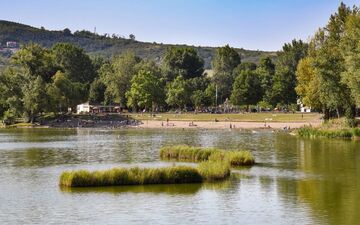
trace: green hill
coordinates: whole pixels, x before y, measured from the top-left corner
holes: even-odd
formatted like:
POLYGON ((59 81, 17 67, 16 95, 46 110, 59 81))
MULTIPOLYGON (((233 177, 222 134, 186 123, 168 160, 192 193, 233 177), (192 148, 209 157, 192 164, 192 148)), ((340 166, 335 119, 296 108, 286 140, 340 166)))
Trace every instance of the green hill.
MULTIPOLYGON (((8 21, 0 20, 0 46, 4 46, 7 41, 15 41, 21 44, 25 44, 31 42, 38 43, 45 47, 49 47, 58 42, 68 42, 79 46, 85 49, 90 55, 101 55, 106 57, 110 57, 121 53, 128 50, 132 50, 137 56, 144 58, 150 58, 159 61, 166 47, 171 46, 167 44, 143 42, 138 41, 116 36, 100 35, 87 31, 77 31, 73 33, 67 29, 60 31, 52 31, 41 28, 37 28, 27 25, 8 21)), ((276 58, 276 53, 272 52, 245 50, 241 48, 236 50, 241 54, 243 62, 244 61, 258 62, 261 55, 270 55, 276 58)), ((211 60, 215 53, 216 48, 212 47, 195 47, 199 54, 205 61, 205 68, 211 68, 211 60)))

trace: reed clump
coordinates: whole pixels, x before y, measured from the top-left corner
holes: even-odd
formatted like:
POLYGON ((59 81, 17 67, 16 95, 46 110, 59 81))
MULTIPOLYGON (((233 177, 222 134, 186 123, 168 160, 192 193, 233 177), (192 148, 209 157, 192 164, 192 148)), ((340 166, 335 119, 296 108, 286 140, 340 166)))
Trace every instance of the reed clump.
POLYGON ((173 160, 189 162, 199 162, 208 161, 215 162, 219 161, 228 162, 232 166, 246 166, 253 165, 255 162, 254 158, 250 151, 227 151, 219 149, 213 148, 208 148, 194 147, 183 145, 177 146, 167 146, 160 149, 160 158, 164 160, 173 160))
POLYGON ((317 137, 336 138, 351 138, 360 137, 360 129, 358 128, 338 129, 339 130, 331 129, 325 129, 309 127, 301 127, 303 128, 299 128, 297 132, 299 136, 304 137, 308 137, 313 138, 317 137))
POLYGON ((206 180, 210 181, 223 180, 228 177, 230 176, 230 167, 229 163, 220 162, 216 162, 204 161, 205 162, 201 162, 198 166, 198 170, 202 177, 206 180))
POLYGON ((61 174, 59 184, 63 187, 90 187, 111 186, 134 185, 159 184, 170 184, 193 183, 200 183, 206 181, 224 180, 230 176, 230 166, 228 163, 220 162, 213 162, 207 161, 199 164, 197 168, 188 166, 179 166, 156 168, 141 168, 137 167, 133 168, 115 168, 107 170, 95 171, 82 170, 74 171, 66 171, 61 174))
POLYGON ((197 168, 186 166, 175 166, 173 167, 151 168, 141 168, 137 167, 131 168, 115 168, 107 170, 95 171, 82 170, 74 171, 66 171, 61 174, 60 179, 60 185, 67 187, 87 187, 108 186, 131 185, 160 184, 196 183, 201 183, 204 179, 197 168))

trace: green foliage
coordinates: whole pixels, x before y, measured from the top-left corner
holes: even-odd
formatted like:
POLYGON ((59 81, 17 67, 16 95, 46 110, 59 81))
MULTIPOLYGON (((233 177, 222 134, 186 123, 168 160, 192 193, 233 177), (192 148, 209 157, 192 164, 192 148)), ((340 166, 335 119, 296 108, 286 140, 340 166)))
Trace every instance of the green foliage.
POLYGON ((351 15, 347 18, 344 30, 344 35, 341 40, 340 46, 340 50, 344 59, 345 67, 345 71, 341 75, 342 82, 346 84, 350 89, 351 95, 357 107, 360 107, 360 79, 359 81, 360 75, 360 47, 359 43, 360 37, 360 12, 358 10, 351 15))
POLYGON ((297 67, 299 61, 307 55, 308 45, 300 40, 293 40, 292 43, 286 44, 283 47, 282 51, 279 53, 278 58, 276 65, 275 74, 273 78, 272 100, 273 104, 279 103, 287 105, 292 103, 296 103, 297 97, 295 90, 296 84, 296 74, 295 74, 297 67))
POLYGON ((83 49, 67 43, 59 43, 55 45, 51 50, 54 57, 54 61, 58 67, 62 72, 66 73, 68 77, 71 81, 85 83, 83 84, 88 84, 92 82, 96 76, 96 72, 94 68, 91 60, 89 56, 85 53, 83 49))
POLYGON ((68 77, 68 75, 62 72, 58 71, 52 78, 52 83, 48 87, 47 91, 53 105, 58 111, 62 112, 66 112, 68 107, 72 108, 74 110, 78 104, 82 103, 88 99, 87 91, 86 89, 87 85, 77 82, 72 82, 68 77))
POLYGON ((212 66, 214 73, 212 78, 217 87, 218 91, 218 98, 219 102, 222 102, 229 98, 231 94, 231 90, 233 82, 234 82, 234 78, 232 74, 234 69, 242 62, 240 56, 236 50, 228 45, 225 46, 217 49, 216 54, 212 61, 212 66))
POLYGON ((169 105, 174 107, 181 108, 180 109, 186 106, 186 105, 189 101, 189 92, 187 88, 188 88, 186 82, 182 76, 178 76, 173 82, 169 83, 167 87, 166 102, 169 105))
POLYGON ((48 104, 47 99, 48 99, 47 94, 44 88, 44 83, 41 77, 39 76, 34 80, 29 80, 23 87, 23 97, 22 99, 25 118, 27 118, 29 122, 33 123, 35 118, 36 117, 38 113, 43 111, 47 108, 48 104))
POLYGON ((127 101, 126 96, 126 92, 130 91, 131 85, 131 81, 134 75, 138 73, 137 65, 141 60, 133 54, 135 53, 130 52, 126 52, 121 55, 115 57, 110 64, 104 64, 100 71, 100 76, 103 82, 106 86, 106 92, 105 97, 107 102, 119 102, 125 106, 127 101))
POLYGON ((298 83, 295 89, 298 95, 301 99, 302 103, 313 108, 314 109, 321 109, 322 105, 320 101, 320 94, 318 90, 319 82, 319 81, 316 76, 316 73, 314 67, 314 60, 312 57, 308 56, 308 57, 303 58, 299 63, 297 68, 296 75, 298 83))
POLYGON ((355 106, 357 99, 356 95, 358 89, 357 60, 360 51, 357 51, 357 45, 359 38, 357 25, 356 18, 359 12, 356 7, 352 9, 341 3, 336 13, 331 16, 327 25, 316 33, 310 43, 309 56, 302 61, 298 66, 297 77, 299 83, 296 89, 302 100, 306 104, 315 108, 322 108, 326 120, 335 115, 339 117, 345 115, 349 125, 355 126, 355 106))
POLYGON ((208 97, 207 97, 205 92, 200 90, 195 90, 197 91, 194 91, 191 97, 191 100, 194 106, 197 108, 204 107, 202 106, 208 105, 209 101, 208 97))
POLYGON ((89 93, 89 102, 96 103, 104 103, 105 99, 105 94, 106 88, 105 84, 99 79, 97 78, 91 83, 89 93))
POLYGON ((130 90, 126 93, 128 106, 136 109, 141 108, 149 109, 153 110, 155 107, 163 104, 165 96, 164 90, 165 86, 164 82, 160 76, 160 74, 154 74, 153 72, 142 70, 140 70, 137 75, 134 76, 131 81, 131 86, 130 90))
POLYGON ((269 56, 264 56, 260 58, 260 61, 258 66, 256 70, 256 72, 259 76, 261 84, 261 88, 263 93, 263 101, 266 102, 270 103, 272 99, 272 93, 273 79, 275 72, 275 66, 269 56))
POLYGON ((238 66, 234 68, 233 72, 235 75, 236 78, 236 74, 240 74, 242 72, 240 71, 244 71, 248 70, 253 71, 257 69, 257 65, 255 63, 251 62, 241 62, 238 66))
POLYGON ((228 45, 226 45, 223 47, 217 48, 215 57, 214 58, 212 62, 212 67, 214 71, 214 75, 215 74, 223 72, 232 73, 233 70, 241 63, 241 59, 240 56, 236 50, 228 45))
POLYGON ((184 79, 188 79, 202 76, 204 69, 204 63, 203 59, 199 57, 197 52, 194 48, 186 47, 170 47, 165 50, 162 64, 165 72, 166 81, 170 81, 175 80, 176 76, 181 75, 184 79))
POLYGON ((178 146, 166 146, 160 149, 160 158, 163 159, 170 160, 172 159, 180 161, 197 162, 207 161, 216 162, 221 161, 228 162, 230 165, 235 166, 254 165, 255 161, 252 155, 249 151, 228 151, 212 148, 208 148, 192 147, 184 145, 178 146))
POLYGON ((261 99, 262 94, 261 91, 261 84, 258 75, 254 72, 256 71, 247 70, 243 70, 236 78, 233 87, 231 95, 230 100, 234 105, 246 105, 257 104, 261 99))
POLYGON ((31 43, 31 44, 23 46, 17 53, 12 56, 11 60, 11 64, 15 66, 30 76, 34 79, 39 75, 45 82, 49 82, 56 71, 55 61, 53 55, 51 51, 40 46, 41 45, 31 43))

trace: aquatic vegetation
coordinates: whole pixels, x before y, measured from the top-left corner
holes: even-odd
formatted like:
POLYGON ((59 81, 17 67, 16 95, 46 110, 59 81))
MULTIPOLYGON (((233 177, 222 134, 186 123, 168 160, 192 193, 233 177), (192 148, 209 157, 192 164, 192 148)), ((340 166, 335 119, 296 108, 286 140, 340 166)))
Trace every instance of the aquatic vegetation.
POLYGON ((253 165, 255 162, 254 158, 250 151, 229 151, 213 148, 208 148, 194 147, 183 145, 176 146, 167 146, 160 149, 160 158, 164 160, 172 160, 193 162, 212 161, 210 162, 224 161, 228 162, 232 166, 244 166, 253 165))
POLYGON ((210 181, 219 180, 223 180, 228 177, 229 177, 230 173, 230 167, 229 163, 220 162, 216 162, 204 161, 206 162, 201 162, 198 166, 198 170, 202 177, 207 180, 210 181))
POLYGON ((76 171, 66 171, 61 174, 60 179, 60 186, 71 187, 87 187, 108 186, 131 185, 160 184, 169 184, 192 183, 199 183, 206 181, 226 179, 230 174, 230 170, 228 164, 207 162, 206 164, 200 164, 198 168, 187 166, 180 166, 156 168, 141 168, 137 167, 131 168, 115 168, 107 170, 97 171, 80 170, 76 171))
POLYGON ((360 137, 360 129, 358 128, 338 129, 339 130, 331 129, 325 129, 309 127, 301 127, 303 128, 299 128, 297 132, 299 136, 304 137, 317 137, 336 138, 347 138, 360 137))
POLYGON ((158 184, 166 184, 189 183, 199 183, 203 181, 203 178, 197 169, 189 166, 177 166, 173 167, 151 168, 141 168, 137 167, 131 168, 115 168, 107 170, 97 171, 80 170, 76 171, 66 171, 61 174, 60 179, 60 185, 70 187, 87 187, 106 186, 129 185, 158 184))

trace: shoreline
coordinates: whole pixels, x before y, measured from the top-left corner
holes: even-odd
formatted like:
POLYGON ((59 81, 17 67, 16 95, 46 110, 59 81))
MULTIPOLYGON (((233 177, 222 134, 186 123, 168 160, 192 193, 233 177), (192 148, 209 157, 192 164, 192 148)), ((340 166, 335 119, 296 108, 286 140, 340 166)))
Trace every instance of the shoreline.
POLYGON ((321 121, 301 122, 266 122, 266 127, 264 122, 244 122, 222 121, 217 122, 211 121, 169 121, 168 123, 165 121, 160 121, 144 120, 132 125, 127 125, 113 126, 109 125, 91 126, 86 126, 82 127, 61 125, 61 126, 42 125, 38 125, 18 126, 14 125, 10 127, 0 127, 0 129, 23 128, 43 128, 66 129, 125 129, 190 129, 245 129, 280 130, 288 130, 297 129, 306 126, 318 127, 321 125, 321 121))
POLYGON ((177 128, 186 129, 184 128, 193 129, 279 129, 283 130, 286 126, 287 129, 297 129, 304 126, 308 126, 317 127, 321 125, 321 121, 303 122, 266 122, 266 127, 264 122, 237 122, 225 121, 227 122, 221 121, 217 122, 211 121, 195 121, 197 122, 189 121, 169 121, 168 123, 165 121, 155 121, 147 120, 142 122, 141 120, 142 124, 135 127, 144 128, 153 128, 172 129, 177 128))

